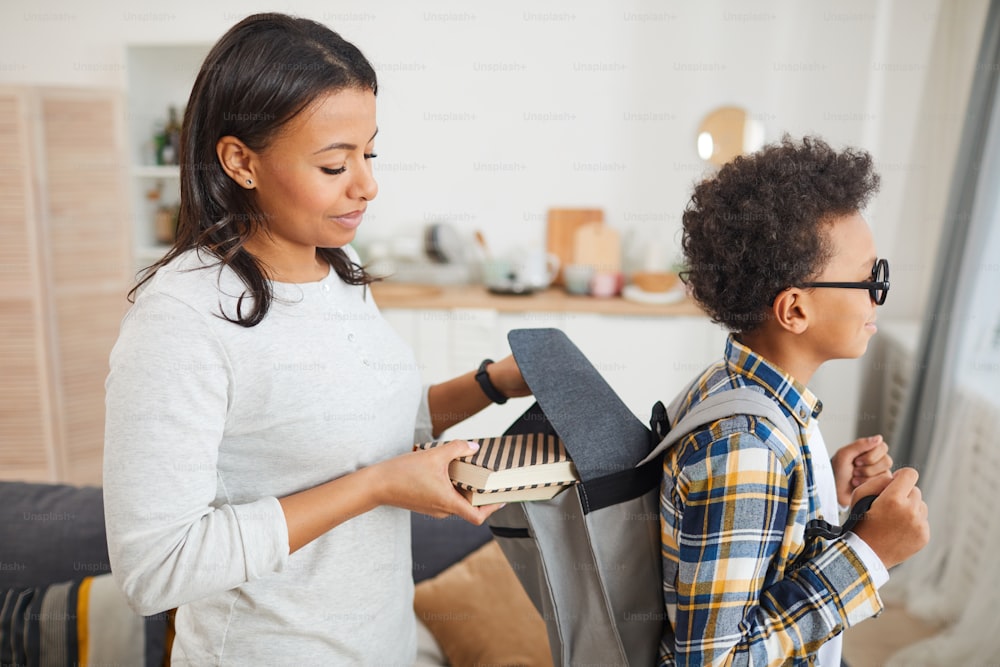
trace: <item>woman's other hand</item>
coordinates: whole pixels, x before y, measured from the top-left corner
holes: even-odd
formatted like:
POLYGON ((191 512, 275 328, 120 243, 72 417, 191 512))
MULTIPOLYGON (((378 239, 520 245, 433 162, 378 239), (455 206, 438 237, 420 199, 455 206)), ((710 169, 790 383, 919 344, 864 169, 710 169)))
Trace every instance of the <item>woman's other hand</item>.
POLYGON ((524 380, 513 356, 509 355, 502 359, 489 365, 486 370, 494 387, 504 395, 509 398, 521 397, 530 395, 531 391, 524 380))

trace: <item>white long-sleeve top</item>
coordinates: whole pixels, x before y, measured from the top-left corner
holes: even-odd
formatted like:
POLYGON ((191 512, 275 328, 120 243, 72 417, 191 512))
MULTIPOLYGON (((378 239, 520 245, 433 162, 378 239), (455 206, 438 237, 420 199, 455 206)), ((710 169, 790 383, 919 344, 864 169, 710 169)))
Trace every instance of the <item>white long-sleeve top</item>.
POLYGON ((269 314, 255 327, 246 328, 219 318, 220 308, 232 316, 244 287, 234 272, 214 266, 215 260, 192 250, 160 270, 141 292, 122 324, 107 378, 104 492, 109 552, 114 576, 136 610, 146 615, 177 607, 173 664, 212 665, 410 664, 416 652, 408 511, 383 506, 340 525, 290 556, 285 518, 277 499, 410 450, 414 441, 429 438, 430 417, 413 353, 385 322, 365 287, 346 285, 333 271, 320 282, 301 284, 272 283, 275 295, 269 314))

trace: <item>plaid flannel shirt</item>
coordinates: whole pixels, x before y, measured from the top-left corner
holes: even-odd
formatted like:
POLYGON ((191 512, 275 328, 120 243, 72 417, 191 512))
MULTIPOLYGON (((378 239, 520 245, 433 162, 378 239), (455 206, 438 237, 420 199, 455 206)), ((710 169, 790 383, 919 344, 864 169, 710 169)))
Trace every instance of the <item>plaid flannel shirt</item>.
POLYGON ((675 425, 694 404, 710 395, 741 386, 755 387, 773 399, 799 428, 798 442, 790 442, 777 427, 760 418, 742 415, 720 420, 686 436, 666 453, 660 499, 664 602, 670 625, 661 641, 659 665, 814 665, 820 645, 846 628, 881 612, 882 605, 871 577, 856 553, 844 540, 804 540, 806 522, 818 517, 818 504, 805 428, 821 412, 821 403, 810 391, 730 336, 724 360, 706 370, 689 390, 677 415, 671 416, 675 425))

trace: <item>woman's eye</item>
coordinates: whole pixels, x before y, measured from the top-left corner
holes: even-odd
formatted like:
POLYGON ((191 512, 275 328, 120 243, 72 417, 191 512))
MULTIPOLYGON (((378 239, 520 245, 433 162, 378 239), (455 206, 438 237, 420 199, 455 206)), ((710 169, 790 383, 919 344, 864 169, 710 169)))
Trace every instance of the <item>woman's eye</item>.
POLYGON ((344 167, 336 168, 320 167, 321 171, 326 174, 331 175, 338 175, 346 172, 346 166, 344 167))
POLYGON ((373 159, 377 157, 377 153, 367 153, 363 155, 365 159, 373 159))

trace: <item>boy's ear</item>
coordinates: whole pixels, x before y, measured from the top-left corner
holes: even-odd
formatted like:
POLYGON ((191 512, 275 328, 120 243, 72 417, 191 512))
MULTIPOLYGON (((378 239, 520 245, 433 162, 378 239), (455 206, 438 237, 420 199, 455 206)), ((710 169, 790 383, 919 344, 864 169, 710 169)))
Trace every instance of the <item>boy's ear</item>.
POLYGON ((216 146, 217 155, 223 169, 237 184, 246 189, 251 189, 256 182, 255 173, 255 156, 252 150, 236 137, 227 135, 219 139, 216 146))
POLYGON ((776 323, 788 332, 795 334, 800 334, 806 331, 809 325, 808 308, 806 302, 808 295, 800 289, 795 287, 789 287, 779 293, 771 307, 773 317, 776 323))

